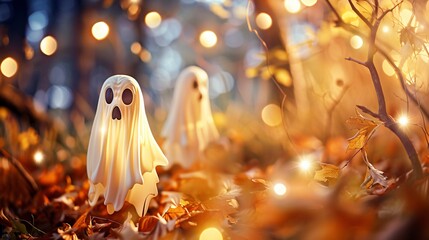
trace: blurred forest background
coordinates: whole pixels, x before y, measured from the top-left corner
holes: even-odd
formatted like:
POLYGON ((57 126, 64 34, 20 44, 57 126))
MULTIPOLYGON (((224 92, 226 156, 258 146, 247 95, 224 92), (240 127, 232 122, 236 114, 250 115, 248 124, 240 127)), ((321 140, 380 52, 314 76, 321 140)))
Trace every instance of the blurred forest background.
POLYGON ((333 239, 377 237, 387 239, 404 236, 429 237, 429 232, 420 228, 429 222, 423 210, 429 208, 427 201, 428 188, 427 169, 429 138, 427 130, 429 78, 429 5, 428 1, 269 0, 265 1, 229 0, 0 0, 0 125, 1 223, 4 237, 65 237, 142 237, 143 232, 152 237, 196 237, 208 221, 219 228, 225 238, 254 237, 278 239, 293 237, 308 239, 318 236, 333 239), (209 91, 214 119, 222 137, 221 142, 207 149, 211 163, 202 181, 201 176, 183 177, 183 169, 161 170, 160 195, 148 216, 132 220, 139 223, 137 230, 129 225, 122 214, 111 219, 98 209, 90 209, 87 203, 86 151, 100 89, 105 79, 114 74, 125 74, 134 77, 142 88, 148 120, 155 137, 162 144, 159 133, 167 117, 177 76, 188 65, 198 65, 209 74, 209 91), (382 113, 370 114, 364 109, 378 109, 380 102, 369 74, 363 63, 375 45, 378 50, 373 60, 382 83, 388 113, 411 140, 422 165, 423 175, 417 183, 408 181, 413 167, 400 141, 383 124, 382 113), (374 25, 383 13, 376 38, 371 40, 369 23, 374 25), (178 199, 181 211, 167 207, 163 198, 178 199), (207 206, 224 209, 219 218, 212 216, 207 206), (203 187, 208 181, 214 187, 208 190, 203 187), (364 139, 356 144, 356 136, 364 139), (212 176, 223 176, 216 180, 212 176))

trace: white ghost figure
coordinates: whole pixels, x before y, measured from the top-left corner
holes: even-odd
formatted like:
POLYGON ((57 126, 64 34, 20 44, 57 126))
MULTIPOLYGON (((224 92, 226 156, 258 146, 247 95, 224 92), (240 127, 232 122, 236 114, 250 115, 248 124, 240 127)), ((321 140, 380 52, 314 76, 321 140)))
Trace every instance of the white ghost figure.
POLYGON ((90 206, 95 205, 100 195, 104 195, 104 202, 110 215, 123 207, 124 201, 127 201, 133 205, 140 216, 145 215, 151 199, 158 194, 156 185, 159 181, 155 166, 166 166, 168 162, 154 138, 150 129, 146 116, 143 96, 137 81, 132 77, 124 75, 116 75, 109 78, 104 82, 100 94, 96 113, 89 142, 87 157, 87 172, 90 183, 90 187, 88 195, 90 206))
POLYGON ((178 77, 175 87, 172 103, 169 114, 161 134, 165 139, 163 146, 164 151, 171 164, 174 162, 181 164, 183 167, 188 168, 192 165, 196 158, 200 157, 202 152, 210 142, 219 139, 219 134, 213 120, 208 93, 208 74, 202 69, 195 66, 190 66, 183 70, 178 77))

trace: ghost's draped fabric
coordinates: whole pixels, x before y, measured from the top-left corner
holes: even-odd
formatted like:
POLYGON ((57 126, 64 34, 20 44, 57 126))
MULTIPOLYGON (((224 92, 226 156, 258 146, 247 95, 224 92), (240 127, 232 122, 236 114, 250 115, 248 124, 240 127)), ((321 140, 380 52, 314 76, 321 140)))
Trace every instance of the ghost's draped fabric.
POLYGON ((175 85, 173 98, 169 114, 161 134, 165 139, 163 146, 165 153, 171 164, 174 162, 180 164, 188 169, 198 157, 200 157, 202 152, 210 142, 217 140, 219 136, 218 132, 214 124, 210 105, 210 101, 208 91, 208 74, 202 69, 195 66, 190 66, 183 70, 180 74, 175 85))
POLYGON ((104 82, 100 94, 96 113, 91 132, 87 156, 87 172, 90 183, 89 200, 91 205, 95 205, 100 195, 104 195, 104 202, 108 207, 109 213, 120 210, 126 200, 134 205, 139 215, 146 213, 150 200, 157 195, 157 188, 158 178, 155 167, 159 165, 166 166, 168 162, 155 140, 149 127, 144 107, 143 97, 137 81, 131 77, 124 75, 116 75, 109 78, 104 82))

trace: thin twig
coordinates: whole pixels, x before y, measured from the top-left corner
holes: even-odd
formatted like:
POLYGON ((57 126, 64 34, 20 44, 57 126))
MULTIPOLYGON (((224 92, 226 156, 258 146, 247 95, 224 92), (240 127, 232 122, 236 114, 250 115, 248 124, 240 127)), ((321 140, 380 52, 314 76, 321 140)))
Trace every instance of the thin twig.
POLYGON ((348 58, 345 58, 345 60, 354 62, 361 65, 366 66, 366 63, 350 57, 346 57, 348 58))

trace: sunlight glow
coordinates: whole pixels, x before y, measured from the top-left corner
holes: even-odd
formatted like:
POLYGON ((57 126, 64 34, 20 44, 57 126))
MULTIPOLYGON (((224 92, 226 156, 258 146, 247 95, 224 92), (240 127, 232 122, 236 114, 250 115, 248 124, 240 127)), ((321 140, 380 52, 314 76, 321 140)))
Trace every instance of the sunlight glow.
POLYGON ((304 172, 306 172, 310 170, 312 166, 312 161, 307 157, 302 157, 299 162, 299 166, 298 164, 300 170, 304 172))
POLYGON ((199 239, 202 240, 223 240, 223 238, 222 234, 218 229, 214 227, 209 227, 211 228, 207 228, 201 232, 199 239))
POLYGON ((299 0, 285 0, 284 2, 284 6, 287 11, 291 13, 296 13, 300 11, 301 9, 301 4, 299 0))
POLYGON ((402 127, 404 127, 408 125, 409 123, 409 119, 407 115, 401 115, 397 120, 398 124, 402 127))
POLYGON ((92 34, 96 40, 102 40, 106 38, 109 33, 109 27, 106 22, 101 21, 96 23, 92 26, 91 32, 92 30, 92 34))
POLYGON ((286 186, 282 183, 276 183, 273 188, 274 193, 279 196, 281 196, 285 195, 285 194, 287 190, 286 186))
POLYGON ((15 75, 18 69, 18 64, 15 59, 14 59, 11 57, 6 57, 1 63, 0 67, 1 73, 5 76, 9 78, 15 75))

